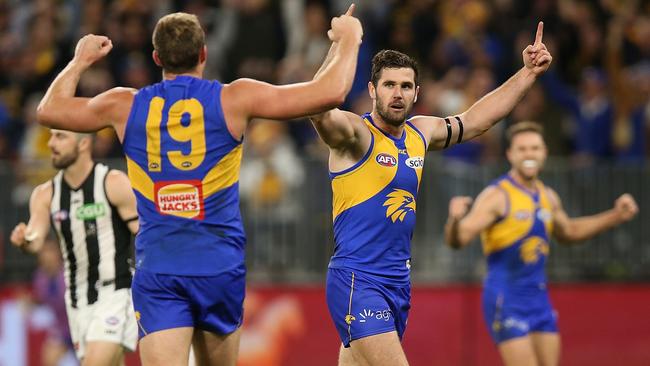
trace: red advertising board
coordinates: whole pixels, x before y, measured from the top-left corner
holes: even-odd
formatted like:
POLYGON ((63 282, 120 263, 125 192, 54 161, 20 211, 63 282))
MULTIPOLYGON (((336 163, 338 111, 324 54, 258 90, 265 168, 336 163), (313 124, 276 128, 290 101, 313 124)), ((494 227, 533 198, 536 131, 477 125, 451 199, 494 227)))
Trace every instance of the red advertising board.
MULTIPOLYGON (((559 314, 559 322, 562 338, 562 365, 610 366, 615 364, 630 366, 646 366, 650 364, 650 285, 601 285, 554 285, 551 290, 552 301, 559 314)), ((268 286, 248 289, 239 366, 290 366, 295 365, 326 366, 335 365, 340 342, 329 317, 323 287, 290 287, 268 286)), ((403 343, 410 365, 488 366, 501 364, 495 347, 489 338, 483 323, 480 305, 480 286, 459 286, 433 287, 417 286, 412 291, 412 309, 403 343)), ((35 321, 22 304, 23 287, 0 290, 0 366, 38 366, 40 346, 43 340, 43 320, 35 321)), ((127 364, 131 366, 139 364, 136 355, 129 355, 127 364)))

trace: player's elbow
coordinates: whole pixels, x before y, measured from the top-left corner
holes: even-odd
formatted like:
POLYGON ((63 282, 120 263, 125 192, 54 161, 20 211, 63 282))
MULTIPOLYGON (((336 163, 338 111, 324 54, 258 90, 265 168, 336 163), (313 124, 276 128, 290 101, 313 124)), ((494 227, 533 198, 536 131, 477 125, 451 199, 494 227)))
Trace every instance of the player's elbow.
POLYGON ((42 102, 38 106, 36 110, 36 118, 38 123, 46 127, 53 127, 53 123, 54 119, 52 115, 51 109, 46 103, 42 102))

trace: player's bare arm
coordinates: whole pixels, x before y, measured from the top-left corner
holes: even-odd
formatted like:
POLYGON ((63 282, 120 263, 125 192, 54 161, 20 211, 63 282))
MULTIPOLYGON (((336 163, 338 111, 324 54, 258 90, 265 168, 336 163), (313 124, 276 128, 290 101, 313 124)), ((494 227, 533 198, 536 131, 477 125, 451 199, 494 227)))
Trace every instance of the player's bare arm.
POLYGON ((13 245, 27 251, 34 253, 38 252, 41 248, 49 232, 50 226, 50 204, 52 193, 52 184, 48 181, 36 187, 32 193, 29 206, 30 216, 29 222, 26 224, 22 222, 17 225, 12 231, 10 239, 13 245))
POLYGON ((591 238, 598 234, 617 226, 634 218, 637 214, 639 210, 636 202, 631 195, 626 193, 617 198, 613 208, 594 215, 573 218, 569 217, 563 208, 561 200, 554 190, 548 188, 549 193, 554 205, 554 210, 553 214, 554 222, 553 236, 560 242, 566 244, 580 242, 591 238))
POLYGON ((454 197, 450 200, 449 209, 449 214, 447 222, 445 226, 445 243, 456 250, 464 247, 470 243, 480 232, 486 229, 505 213, 506 205, 506 198, 503 191, 495 187, 490 186, 480 193, 473 205, 471 197, 461 196, 454 197))
MULTIPOLYGON (((310 119, 320 137, 323 141, 331 150, 330 169, 334 171, 342 170, 352 165, 363 157, 369 146, 371 138, 370 132, 360 116, 354 113, 349 112, 334 108, 319 114, 311 115, 310 119)), ((328 65, 336 51, 338 44, 333 42, 326 58, 314 77, 317 78, 328 65)))
POLYGON ((363 33, 359 20, 351 15, 354 9, 353 4, 346 14, 332 19, 331 26, 328 35, 331 41, 338 44, 330 62, 319 76, 310 81, 288 85, 278 86, 250 79, 239 79, 223 88, 221 98, 225 116, 232 134, 236 137, 241 137, 248 122, 253 118, 263 118, 281 120, 291 119, 319 113, 336 107, 342 103, 351 88, 355 73, 358 53, 363 33))
POLYGON ((117 170, 111 170, 106 177, 106 192, 108 200, 115 206, 121 219, 126 223, 129 229, 134 235, 137 234, 139 227, 138 217, 136 205, 136 198, 131 187, 129 179, 125 173, 117 170))
POLYGON ((426 116, 415 116, 411 120, 425 136, 429 142, 429 150, 436 150, 443 149, 454 144, 473 139, 486 131, 509 114, 514 107, 523 97, 534 83, 536 79, 548 69, 552 61, 552 56, 542 41, 543 33, 543 23, 539 22, 534 44, 526 46, 522 53, 524 66, 508 80, 499 87, 485 96, 475 103, 466 111, 457 116, 448 117, 446 121, 442 118, 426 116))
POLYGON ((77 132, 93 132, 112 125, 121 141, 124 133, 124 127, 129 115, 135 89, 118 87, 111 89, 92 98, 75 97, 75 92, 81 76, 91 65, 108 54, 113 47, 110 39, 104 36, 90 34, 81 38, 77 44, 74 57, 70 62, 57 76, 48 89, 37 109, 37 116, 39 123, 50 128, 69 130, 77 132))

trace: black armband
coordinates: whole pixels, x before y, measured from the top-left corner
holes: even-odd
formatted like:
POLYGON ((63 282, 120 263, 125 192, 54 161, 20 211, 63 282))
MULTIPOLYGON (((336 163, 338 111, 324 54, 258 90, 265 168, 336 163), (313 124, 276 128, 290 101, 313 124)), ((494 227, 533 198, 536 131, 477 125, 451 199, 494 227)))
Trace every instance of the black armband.
POLYGON ((129 223, 133 221, 139 220, 138 219, 139 217, 137 216, 133 216, 135 217, 132 217, 128 219, 123 220, 123 222, 128 224, 129 223))
POLYGON ((462 142, 463 132, 463 125, 462 121, 459 116, 455 116, 456 119, 458 123, 459 129, 459 134, 457 140, 457 144, 461 143, 462 142))
POLYGON ((450 143, 451 139, 452 131, 451 124, 449 120, 449 118, 444 118, 444 119, 446 123, 447 132, 447 136, 445 144, 443 149, 448 147, 450 143))

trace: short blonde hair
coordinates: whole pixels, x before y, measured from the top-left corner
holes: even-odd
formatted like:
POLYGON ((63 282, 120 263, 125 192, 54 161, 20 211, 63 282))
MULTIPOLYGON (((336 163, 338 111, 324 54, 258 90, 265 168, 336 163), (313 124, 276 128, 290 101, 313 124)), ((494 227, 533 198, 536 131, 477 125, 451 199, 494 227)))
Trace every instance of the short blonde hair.
POLYGON ((154 30, 152 38, 153 45, 164 70, 172 73, 179 74, 192 70, 198 65, 200 53, 205 44, 205 34, 196 15, 179 12, 167 15, 161 18, 157 23, 154 30))

